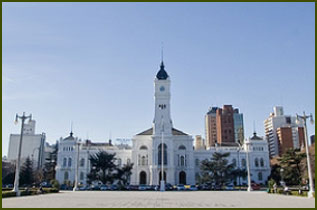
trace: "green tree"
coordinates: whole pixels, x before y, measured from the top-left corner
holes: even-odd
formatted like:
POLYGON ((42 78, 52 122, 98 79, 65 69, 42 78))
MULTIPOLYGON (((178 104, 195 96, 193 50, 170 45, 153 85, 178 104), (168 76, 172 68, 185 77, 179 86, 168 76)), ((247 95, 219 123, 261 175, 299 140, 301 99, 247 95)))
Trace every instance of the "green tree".
POLYGON ((133 163, 129 163, 122 166, 123 167, 119 167, 117 168, 116 179, 117 179, 119 184, 123 186, 126 186, 128 183, 130 179, 130 177, 132 173, 133 163))
POLYGON ((281 167, 279 164, 275 164, 271 166, 271 173, 269 177, 268 178, 269 180, 272 179, 277 183, 280 183, 281 179, 281 175, 280 171, 281 167))
POLYGON ((91 170, 90 175, 89 173, 87 177, 91 183, 91 181, 99 180, 105 184, 112 183, 116 176, 115 172, 116 172, 117 167, 115 163, 116 159, 115 157, 115 153, 112 154, 105 151, 100 151, 94 155, 90 155, 89 159, 91 164, 91 170))
MULTIPOLYGON (((246 178, 247 176, 247 170, 243 168, 239 168, 232 170, 232 173, 233 181, 236 181, 237 179, 246 178)), ((239 184, 239 181, 237 184, 241 185, 241 180, 239 184)))
POLYGON ((25 162, 23 164, 21 168, 20 175, 20 184, 23 185, 28 185, 28 186, 33 184, 34 180, 33 163, 29 157, 27 157, 25 162))
POLYGON ((302 166, 301 165, 302 161, 306 159, 306 154, 299 151, 301 150, 298 149, 288 149, 282 156, 279 160, 282 168, 284 169, 282 176, 283 180, 288 184, 299 185, 301 182, 303 174, 302 166))
POLYGON ((233 177, 234 164, 232 162, 230 165, 227 159, 230 155, 230 153, 221 153, 215 152, 212 157, 211 160, 205 160, 201 162, 201 166, 202 176, 204 177, 205 181, 211 181, 218 185, 222 186, 231 181, 233 177))
POLYGON ((46 158, 44 167, 43 172, 43 179, 47 181, 54 180, 55 178, 56 172, 55 167, 56 169, 57 160, 58 146, 57 142, 54 146, 54 147, 53 151, 49 153, 48 157, 46 158))

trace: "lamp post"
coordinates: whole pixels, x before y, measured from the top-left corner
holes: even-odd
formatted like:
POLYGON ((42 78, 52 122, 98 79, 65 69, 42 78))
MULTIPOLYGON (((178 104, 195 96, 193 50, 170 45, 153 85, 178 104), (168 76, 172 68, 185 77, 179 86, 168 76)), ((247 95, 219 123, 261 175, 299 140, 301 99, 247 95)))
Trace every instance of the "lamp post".
POLYGON ((78 142, 76 142, 77 150, 76 166, 75 177, 75 181, 73 191, 78 191, 78 179, 79 163, 79 147, 80 143, 78 142))
POLYGON ((239 190, 241 190, 241 183, 240 180, 241 182, 240 177, 241 173, 240 160, 240 154, 241 146, 240 141, 237 142, 238 146, 238 174, 239 172, 238 176, 239 190))
POLYGON ((252 191, 251 182, 250 166, 249 155, 249 149, 247 143, 246 145, 246 152, 247 158, 246 156, 247 164, 247 168, 248 182, 248 186, 247 191, 250 192, 252 191))
POLYGON ((19 123, 18 122, 18 119, 20 119, 22 120, 21 131, 19 144, 18 153, 18 158, 16 162, 15 179, 14 183, 14 187, 12 191, 16 192, 16 196, 20 196, 19 185, 19 175, 20 171, 21 157, 22 143, 23 135, 24 123, 26 119, 32 120, 32 115, 30 114, 29 116, 25 116, 25 112, 24 111, 22 116, 18 116, 20 115, 16 114, 15 124, 19 123))
POLYGON ((284 169, 282 168, 281 167, 280 172, 281 179, 280 183, 284 188, 286 185, 283 178, 285 176, 283 175, 284 169))
POLYGON ((309 178, 309 187, 308 198, 313 198, 313 193, 315 192, 313 184, 313 179, 311 169, 311 163, 309 154, 308 141, 308 136, 307 131, 306 120, 310 118, 310 121, 312 125, 314 122, 312 114, 311 113, 308 117, 303 111, 303 116, 296 114, 296 121, 298 125, 300 122, 299 118, 300 119, 302 119, 304 123, 305 142, 306 153, 307 158, 307 166, 309 178))
POLYGON ((161 192, 165 191, 165 187, 164 172, 164 128, 163 117, 162 115, 162 120, 161 122, 162 126, 161 141, 162 139, 161 146, 161 174, 160 189, 161 192))

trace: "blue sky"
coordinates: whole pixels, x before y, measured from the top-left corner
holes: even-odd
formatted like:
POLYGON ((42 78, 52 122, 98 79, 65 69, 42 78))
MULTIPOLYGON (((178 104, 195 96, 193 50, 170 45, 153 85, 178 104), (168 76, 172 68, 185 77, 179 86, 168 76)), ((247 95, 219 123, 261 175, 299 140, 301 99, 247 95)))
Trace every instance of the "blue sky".
MULTIPOLYGON (((111 132, 112 138, 131 138, 135 134, 151 127, 154 114, 154 98, 153 81, 158 70, 161 57, 161 42, 164 42, 164 62, 171 79, 171 114, 175 127, 192 135, 205 135, 204 116, 210 106, 220 106, 230 103, 244 114, 245 136, 251 136, 253 131, 253 121, 259 135, 265 135, 263 122, 275 105, 284 105, 284 113, 293 115, 304 112, 315 114, 315 3, 3 3, 3 12, 2 113, 2 154, 7 154, 10 133, 19 133, 21 127, 13 124, 16 113, 31 112, 37 123, 37 133, 45 132, 50 143, 69 134, 72 120, 75 136, 82 138, 88 137, 94 141, 107 141, 111 132)), ((309 135, 314 133, 314 126, 308 126, 309 135)))

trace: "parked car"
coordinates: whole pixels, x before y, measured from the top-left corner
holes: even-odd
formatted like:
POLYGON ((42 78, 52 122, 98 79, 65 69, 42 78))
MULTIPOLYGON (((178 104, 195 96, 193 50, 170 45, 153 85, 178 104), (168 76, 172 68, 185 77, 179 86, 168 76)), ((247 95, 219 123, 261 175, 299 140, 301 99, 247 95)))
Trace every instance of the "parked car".
POLYGON ((148 189, 153 191, 157 191, 159 188, 159 186, 157 185, 150 185, 148 189))
POLYGON ((199 185, 198 188, 200 190, 211 190, 212 189, 211 185, 207 184, 201 184, 203 185, 199 185))
POLYGON ((81 191, 85 191, 90 190, 89 186, 82 186, 78 189, 81 191))
POLYGON ((136 185, 128 185, 127 188, 127 190, 132 190, 130 191, 134 190, 138 190, 138 186, 136 185))
POLYGON ((177 190, 180 191, 184 191, 185 190, 185 186, 183 184, 179 184, 178 186, 177 184, 177 190))
POLYGON ((214 184, 212 186, 212 190, 222 190, 222 187, 220 185, 214 184))
POLYGON ((234 185, 233 184, 229 184, 227 185, 226 185, 225 189, 228 190, 234 190, 234 185))
POLYGON ((165 190, 169 191, 173 190, 173 185, 172 185, 168 183, 165 185, 165 190))
POLYGON ((100 186, 100 190, 103 191, 110 190, 110 187, 104 184, 103 184, 100 186))
POLYGON ((112 190, 118 190, 118 186, 116 184, 112 184, 110 188, 112 190))
POLYGON ((97 185, 91 185, 90 188, 90 190, 100 190, 100 187, 97 185))
POLYGON ((260 190, 260 185, 255 183, 251 183, 251 186, 252 190, 260 190))
POLYGON ((70 186, 65 185, 67 184, 64 184, 60 185, 60 190, 72 190, 72 187, 70 186))
POLYGON ((47 188, 51 188, 53 186, 49 183, 47 182, 43 182, 39 184, 41 185, 39 186, 47 188))
POLYGON ((138 190, 143 191, 147 190, 147 186, 145 185, 139 185, 138 190))
POLYGON ((197 185, 190 185, 190 186, 189 190, 192 191, 197 191, 199 189, 195 186, 197 185))

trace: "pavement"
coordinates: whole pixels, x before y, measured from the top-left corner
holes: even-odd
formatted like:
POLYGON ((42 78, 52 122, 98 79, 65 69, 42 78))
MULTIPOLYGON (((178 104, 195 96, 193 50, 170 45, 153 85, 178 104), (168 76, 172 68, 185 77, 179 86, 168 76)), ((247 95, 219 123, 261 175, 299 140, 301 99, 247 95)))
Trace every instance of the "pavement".
POLYGON ((59 193, 30 196, 7 198, 2 199, 2 208, 61 208, 59 207, 68 208, 122 208, 178 208, 238 208, 261 208, 265 207, 268 208, 272 207, 283 208, 315 208, 315 199, 313 198, 309 199, 305 197, 290 196, 282 195, 270 194, 260 191, 249 192, 243 191, 182 191, 184 192, 174 191, 159 192, 153 191, 79 191, 75 192, 69 191, 62 191, 59 193))

